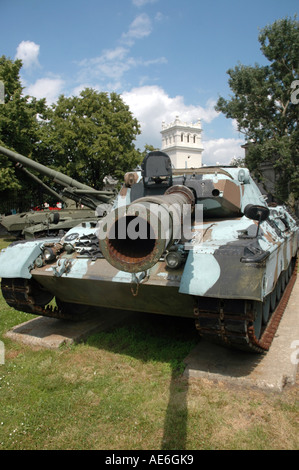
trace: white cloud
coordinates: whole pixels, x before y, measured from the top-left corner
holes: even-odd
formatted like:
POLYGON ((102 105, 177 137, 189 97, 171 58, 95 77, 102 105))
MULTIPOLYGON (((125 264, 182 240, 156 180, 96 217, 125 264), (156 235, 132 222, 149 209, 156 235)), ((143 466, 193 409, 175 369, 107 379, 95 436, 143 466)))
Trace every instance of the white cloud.
POLYGON ((31 41, 23 41, 18 45, 16 54, 15 59, 19 59, 22 60, 23 65, 24 69, 28 69, 34 66, 39 66, 38 58, 40 47, 39 45, 31 41))
POLYGON ((129 45, 133 45, 135 39, 141 39, 150 35, 152 31, 152 24, 150 19, 148 15, 144 13, 138 15, 131 24, 128 31, 122 35, 122 40, 129 45))
POLYGON ((158 11, 155 17, 155 21, 160 22, 167 18, 163 13, 159 12, 158 11))
POLYGON ((42 78, 37 80, 34 84, 29 85, 26 89, 26 93, 38 99, 45 98, 48 104, 51 104, 57 100, 59 96, 62 92, 64 84, 63 80, 59 78, 42 78))
POLYGON ((232 123, 231 121, 232 127, 234 132, 239 132, 238 127, 238 123, 236 119, 232 119, 232 123))
POLYGON ((78 64, 80 68, 78 76, 78 81, 81 83, 89 82, 91 80, 95 80, 101 83, 101 88, 106 88, 109 90, 119 90, 124 87, 122 80, 125 74, 135 67, 147 67, 158 64, 163 64, 167 63, 166 57, 159 57, 154 59, 146 60, 135 58, 130 55, 130 49, 122 46, 119 46, 114 49, 104 50, 100 56, 83 60, 78 64))
POLYGON ((229 165, 233 158, 244 158, 244 151, 241 147, 244 143, 244 139, 224 138, 219 138, 221 139, 216 139, 204 141, 203 144, 204 150, 202 156, 202 160, 203 164, 208 165, 213 165, 218 164, 225 165, 229 165))
POLYGON ((89 78, 93 77, 102 79, 110 79, 119 80, 123 75, 127 71, 134 66, 135 66, 136 62, 134 58, 128 56, 128 50, 122 47, 118 47, 112 50, 107 50, 103 51, 102 55, 90 59, 86 59, 78 64, 82 67, 81 72, 81 76, 85 74, 89 78))
MULTIPOLYGON (((124 75, 132 69, 139 67, 148 67, 154 65, 167 63, 166 57, 158 57, 146 60, 139 57, 133 57, 130 50, 137 40, 147 37, 152 33, 152 22, 149 16, 144 13, 137 15, 129 27, 127 32, 123 33, 118 42, 119 45, 113 49, 103 50, 99 56, 85 59, 78 63, 80 70, 77 79, 79 83, 96 80, 100 85, 100 89, 105 87, 109 90, 117 91, 123 89, 127 86, 123 82, 124 75)), ((133 3, 137 6, 141 6, 151 0, 137 0, 133 3)), ((141 75, 141 80, 145 79, 141 75)))
MULTIPOLYGON (((138 88, 134 88, 130 91, 122 94, 123 99, 139 122, 141 127, 142 134, 137 138, 136 146, 143 150, 144 145, 149 144, 161 149, 161 137, 162 121, 169 123, 174 121, 177 114, 181 121, 190 123, 195 122, 200 118, 202 123, 203 131, 203 135, 205 130, 205 123, 208 124, 218 117, 219 113, 214 110, 215 100, 209 100, 205 106, 186 105, 182 96, 170 97, 161 87, 155 86, 143 86, 138 88)), ((234 157, 244 157, 244 151, 241 147, 244 141, 238 138, 221 138, 203 141, 203 164, 208 165, 215 165, 218 163, 224 165, 228 165, 234 157)))
POLYGON ((129 71, 132 68, 136 66, 136 60, 132 57, 129 56, 129 50, 123 47, 117 47, 114 49, 104 50, 100 56, 84 60, 78 63, 80 68, 77 79, 81 83, 98 82, 97 88, 117 91, 122 88, 121 81, 125 73, 129 71))
POLYGON ((166 58, 164 57, 159 57, 155 59, 146 60, 142 61, 137 61, 138 64, 142 65, 147 67, 148 66, 160 64, 166 64, 168 62, 166 58))
POLYGON ((157 0, 132 0, 133 5, 138 6, 136 7, 141 7, 147 4, 152 4, 157 2, 157 0))
POLYGON ((180 120, 187 122, 196 122, 199 118, 204 122, 209 123, 219 115, 214 109, 215 102, 211 100, 207 102, 206 107, 191 105, 185 105, 183 96, 170 97, 161 87, 155 86, 142 86, 144 87, 134 88, 130 91, 122 94, 123 99, 129 107, 134 116, 137 118, 141 126, 142 134, 138 139, 138 144, 143 145, 146 143, 159 147, 161 146, 161 137, 160 133, 163 120, 167 123, 174 121, 175 117, 179 114, 180 120))

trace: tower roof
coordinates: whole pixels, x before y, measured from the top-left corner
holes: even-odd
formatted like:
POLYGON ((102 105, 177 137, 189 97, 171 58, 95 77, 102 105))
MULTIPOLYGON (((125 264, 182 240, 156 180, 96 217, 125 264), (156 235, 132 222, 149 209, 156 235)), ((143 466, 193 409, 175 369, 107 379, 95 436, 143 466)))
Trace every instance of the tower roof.
POLYGON ((168 124, 166 124, 164 120, 162 123, 162 130, 161 132, 176 128, 176 129, 181 128, 185 130, 186 131, 190 130, 191 131, 198 131, 202 129, 201 126, 201 121, 199 117, 196 123, 190 123, 184 122, 179 119, 179 116, 176 116, 176 120, 168 124))

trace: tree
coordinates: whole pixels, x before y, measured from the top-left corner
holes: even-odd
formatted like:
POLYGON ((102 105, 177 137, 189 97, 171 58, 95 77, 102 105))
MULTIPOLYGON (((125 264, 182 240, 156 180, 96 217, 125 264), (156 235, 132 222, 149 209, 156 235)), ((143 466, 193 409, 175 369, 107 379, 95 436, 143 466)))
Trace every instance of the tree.
POLYGON ((296 85, 299 78, 299 23, 296 18, 287 18, 278 20, 262 29, 258 38, 261 45, 261 50, 270 64, 263 66, 247 66, 239 64, 227 72, 230 78, 228 82, 233 94, 229 100, 220 97, 215 109, 224 113, 227 118, 232 118, 237 121, 239 131, 245 134, 247 144, 246 163, 250 170, 260 174, 260 164, 266 161, 272 163, 278 177, 276 189, 276 196, 283 201, 287 201, 288 197, 299 198, 299 132, 298 127, 299 105, 292 97, 296 96, 296 85))
MULTIPOLYGON (((20 71, 23 63, 19 60, 13 61, 3 56, 0 59, 0 79, 4 86, 4 103, 0 105, 0 145, 7 147, 15 151, 28 156, 32 153, 39 138, 39 128, 38 115, 44 113, 46 108, 45 100, 38 100, 27 95, 23 97, 23 87, 21 86, 20 71)), ((14 172, 13 166, 8 159, 1 155, 0 158, 0 185, 1 191, 8 190, 20 189, 21 185, 14 172)))
POLYGON ((38 147, 39 153, 44 153, 48 164, 60 171, 90 186, 100 189, 103 185, 103 178, 109 174, 117 178, 122 178, 125 172, 135 167, 140 161, 140 153, 135 149, 134 141, 140 130, 138 122, 133 116, 118 94, 114 93, 110 94, 87 88, 78 96, 68 97, 61 95, 56 103, 47 111, 47 121, 41 122, 41 141, 38 147))

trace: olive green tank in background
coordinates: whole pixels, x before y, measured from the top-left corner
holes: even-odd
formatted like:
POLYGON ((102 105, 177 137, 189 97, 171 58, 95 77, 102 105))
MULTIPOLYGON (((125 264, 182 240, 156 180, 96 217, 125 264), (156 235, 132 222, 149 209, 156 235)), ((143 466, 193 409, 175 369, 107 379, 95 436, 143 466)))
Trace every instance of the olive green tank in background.
POLYGON ((2 217, 0 223, 9 234, 28 239, 47 236, 57 236, 77 225, 89 221, 93 221, 107 214, 111 209, 115 195, 113 191, 99 191, 86 185, 81 183, 70 177, 36 162, 33 160, 22 155, 0 146, 0 153, 7 157, 29 178, 39 185, 52 196, 63 203, 64 208, 55 210, 29 211, 2 217), (60 193, 55 191, 44 183, 35 175, 30 172, 26 168, 36 171, 40 174, 51 178, 55 184, 62 188, 60 193))

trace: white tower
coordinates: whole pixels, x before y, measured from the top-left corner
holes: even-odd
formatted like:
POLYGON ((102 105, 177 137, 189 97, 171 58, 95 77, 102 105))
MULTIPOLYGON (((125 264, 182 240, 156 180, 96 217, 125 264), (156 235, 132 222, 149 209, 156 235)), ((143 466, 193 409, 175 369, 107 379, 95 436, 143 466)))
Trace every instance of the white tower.
POLYGON ((201 142, 201 135, 202 131, 200 119, 199 118, 196 124, 181 122, 177 115, 175 121, 167 125, 162 121, 162 145, 161 150, 168 154, 171 159, 174 168, 180 169, 193 168, 198 168, 202 166, 202 156, 203 148, 201 142))

